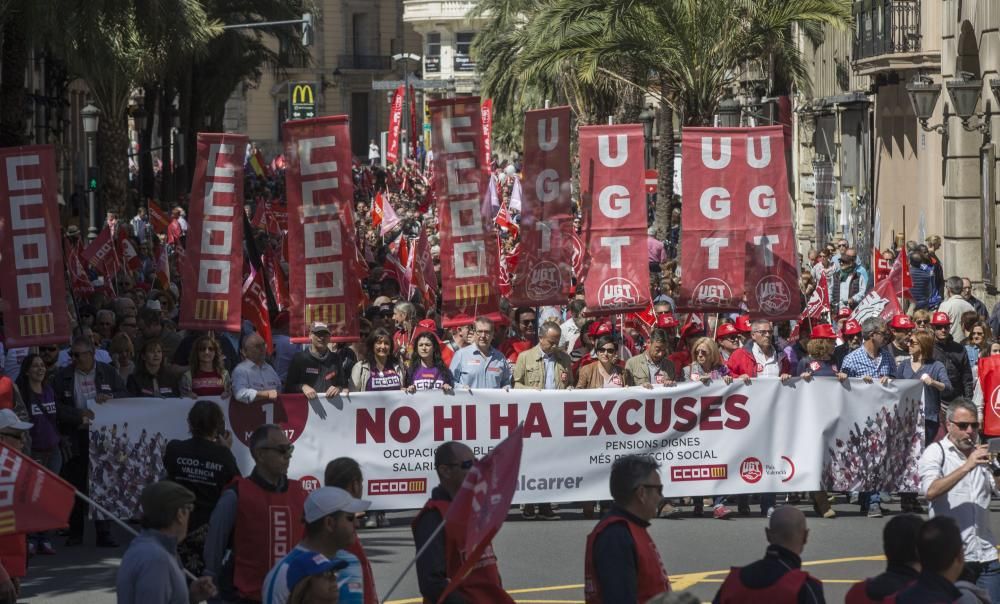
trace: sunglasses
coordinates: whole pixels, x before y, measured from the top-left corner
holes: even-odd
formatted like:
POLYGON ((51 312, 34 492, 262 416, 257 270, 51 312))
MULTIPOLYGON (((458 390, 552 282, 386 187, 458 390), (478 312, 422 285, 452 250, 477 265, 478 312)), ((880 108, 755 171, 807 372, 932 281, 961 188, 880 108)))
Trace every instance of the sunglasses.
POLYGON ((927 325, 929 324, 929 320, 919 320, 915 321, 915 323, 916 325, 921 326, 927 325))
POLYGON ((615 354, 617 351, 617 349, 613 347, 606 347, 600 349, 599 352, 609 354, 615 354))
POLYGON ((475 459, 467 460, 459 463, 444 463, 438 464, 439 467, 442 466, 458 467, 464 470, 470 470, 475 463, 475 459))
POLYGON ((960 430, 964 431, 971 427, 976 430, 978 430, 980 426, 980 422, 958 422, 950 421, 955 426, 960 430))
POLYGON ((258 449, 274 451, 283 456, 286 455, 291 455, 294 450, 294 445, 281 445, 277 446, 262 446, 258 449))

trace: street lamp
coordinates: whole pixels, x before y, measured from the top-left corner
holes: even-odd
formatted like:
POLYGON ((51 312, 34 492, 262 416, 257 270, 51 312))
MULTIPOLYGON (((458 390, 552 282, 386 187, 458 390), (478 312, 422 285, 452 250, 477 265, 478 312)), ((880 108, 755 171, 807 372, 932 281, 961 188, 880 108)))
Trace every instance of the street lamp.
POLYGON ((93 241, 98 235, 96 225, 97 220, 96 213, 96 134, 98 130, 101 111, 91 103, 81 110, 84 131, 88 142, 88 185, 89 217, 88 240, 93 241))
POLYGON ((941 84, 936 84, 927 76, 918 75, 905 87, 915 114, 924 131, 936 131, 941 134, 947 133, 947 124, 945 123, 929 126, 928 123, 932 116, 941 92, 941 84))
MULTIPOLYGON (((945 82, 946 89, 956 116, 960 118, 964 129, 968 131, 981 131, 988 139, 991 134, 990 120, 992 112, 988 101, 985 113, 977 113, 976 108, 979 103, 983 84, 982 80, 973 79, 973 75, 967 72, 961 72, 961 79, 945 82), (979 118, 978 123, 971 123, 973 118, 979 118)), ((941 92, 941 84, 934 84, 927 76, 917 76, 912 83, 906 86, 916 117, 925 131, 936 131, 944 135, 948 131, 947 122, 932 126, 928 125, 941 92)), ((1000 104, 1000 80, 994 79, 989 84, 994 99, 1000 104)))
POLYGON ((639 121, 642 123, 645 143, 645 168, 650 167, 651 161, 651 147, 653 139, 653 132, 654 122, 656 115, 652 105, 648 105, 638 116, 639 121))

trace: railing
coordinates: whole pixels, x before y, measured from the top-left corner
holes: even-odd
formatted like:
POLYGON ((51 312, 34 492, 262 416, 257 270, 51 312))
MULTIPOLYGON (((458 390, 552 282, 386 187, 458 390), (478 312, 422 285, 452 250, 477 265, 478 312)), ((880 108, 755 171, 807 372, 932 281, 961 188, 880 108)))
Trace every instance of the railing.
POLYGON ((338 58, 338 67, 341 69, 366 70, 384 71, 392 69, 392 59, 390 56, 376 55, 340 55, 338 58))
POLYGON ((856 29, 853 47, 853 60, 857 61, 883 55, 919 52, 921 45, 920 13, 921 11, 920 0, 859 0, 854 3, 853 9, 856 25, 856 29))

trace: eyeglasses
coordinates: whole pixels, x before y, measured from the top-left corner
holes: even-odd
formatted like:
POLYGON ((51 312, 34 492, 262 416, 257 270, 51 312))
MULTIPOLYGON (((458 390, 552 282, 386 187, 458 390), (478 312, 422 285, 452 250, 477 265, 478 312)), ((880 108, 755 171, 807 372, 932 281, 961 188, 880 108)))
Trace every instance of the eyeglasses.
POLYGON ((274 451, 283 456, 287 455, 291 455, 294 450, 294 445, 280 445, 278 446, 262 446, 258 447, 259 449, 266 450, 274 451))
POLYGON ((697 350, 694 352, 695 356, 699 356, 702 355, 707 356, 709 355, 709 351, 705 350, 697 350))
POLYGON ((437 466, 455 467, 459 467, 463 470, 470 470, 475 463, 475 459, 471 459, 456 463, 441 463, 437 466))
POLYGON ((849 246, 845 243, 838 243, 837 246, 839 248, 846 248, 849 246))
POLYGON ((915 324, 919 326, 924 326, 929 324, 929 320, 914 320, 915 324))
POLYGON ((950 330, 950 325, 935 325, 932 327, 936 330, 950 330))
POLYGON ((600 353, 613 354, 617 353, 617 349, 613 347, 605 347, 605 348, 598 349, 600 353))
POLYGON ((22 441, 25 439, 25 434, 21 432, 14 433, 12 432, 0 432, 0 437, 2 437, 22 441))
POLYGON ((769 330, 754 330, 753 333, 759 335, 770 335, 772 332, 769 330))
POLYGON ((661 483, 659 484, 639 484, 638 488, 652 489, 656 491, 658 495, 662 497, 663 491, 663 484, 661 483))
POLYGON ((980 426, 980 422, 955 422, 949 420, 952 424, 958 428, 959 430, 964 431, 971 427, 976 430, 978 430, 980 426))
POLYGON ((491 331, 493 330, 475 330, 475 334, 481 336, 491 336, 493 332, 491 331))

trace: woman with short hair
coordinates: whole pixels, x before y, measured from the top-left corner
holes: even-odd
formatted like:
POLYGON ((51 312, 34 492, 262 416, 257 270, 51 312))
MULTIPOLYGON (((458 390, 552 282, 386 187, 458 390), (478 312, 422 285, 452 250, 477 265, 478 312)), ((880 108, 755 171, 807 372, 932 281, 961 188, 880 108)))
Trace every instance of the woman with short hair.
POLYGON ((140 351, 135 372, 130 376, 127 382, 127 389, 131 395, 138 397, 173 398, 180 398, 179 381, 179 375, 167 366, 162 345, 159 339, 152 338, 143 342, 140 351))

